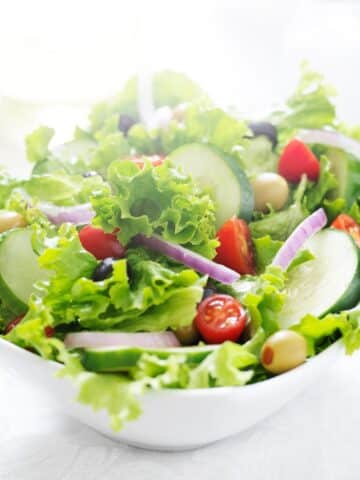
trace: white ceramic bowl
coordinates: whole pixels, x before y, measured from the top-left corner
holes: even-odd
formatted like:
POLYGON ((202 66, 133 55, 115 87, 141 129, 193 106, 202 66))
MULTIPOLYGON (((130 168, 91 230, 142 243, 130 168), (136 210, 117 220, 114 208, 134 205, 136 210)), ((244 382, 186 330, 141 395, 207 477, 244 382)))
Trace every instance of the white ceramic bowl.
POLYGON ((113 432, 109 426, 109 422, 105 412, 94 412, 91 408, 81 405, 74 400, 76 396, 76 387, 67 379, 54 378, 54 374, 60 368, 58 364, 43 359, 0 339, 0 365, 10 373, 15 375, 21 380, 39 386, 55 399, 66 413, 114 440, 131 445, 154 450, 181 450, 197 448, 245 430, 273 413, 305 389, 338 358, 343 348, 338 342, 303 365, 289 372, 256 384, 240 387, 228 387, 198 390, 166 390, 148 393, 142 398, 143 414, 138 420, 129 423, 120 433, 113 432))

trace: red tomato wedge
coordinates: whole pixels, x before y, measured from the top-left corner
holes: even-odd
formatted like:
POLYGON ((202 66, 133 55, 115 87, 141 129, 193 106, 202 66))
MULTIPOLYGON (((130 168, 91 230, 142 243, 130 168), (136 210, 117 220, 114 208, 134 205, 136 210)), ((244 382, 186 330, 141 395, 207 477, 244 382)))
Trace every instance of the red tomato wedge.
POLYGON ((99 261, 109 257, 122 258, 125 253, 125 249, 118 240, 116 235, 112 233, 106 233, 100 228, 98 228, 88 225, 79 230, 79 239, 84 249, 95 256, 99 261))
POLYGON ((295 183, 299 182, 303 174, 306 174, 309 180, 313 181, 317 181, 320 173, 320 165, 318 159, 310 149, 302 142, 300 140, 294 139, 287 144, 280 157, 278 168, 278 173, 290 182, 295 183))
POLYGON ((231 296, 222 294, 216 294, 207 298, 199 305, 197 314, 195 318, 195 324, 201 335, 208 344, 218 344, 227 341, 237 341, 245 328, 247 317, 245 310, 239 302, 231 296))
POLYGON ((138 165, 141 170, 144 168, 145 162, 146 159, 150 160, 153 167, 160 166, 164 161, 164 156, 158 155, 153 155, 151 156, 143 156, 139 157, 135 156, 131 158, 132 161, 137 165, 138 165))
POLYGON ((224 224, 220 229, 217 234, 220 245, 217 249, 217 254, 215 258, 215 261, 232 269, 241 274, 256 274, 253 246, 251 239, 251 234, 248 225, 244 220, 233 217, 224 224))
POLYGON ((345 214, 341 214, 332 222, 331 226, 334 228, 345 231, 350 234, 359 248, 360 248, 360 225, 349 215, 345 214))

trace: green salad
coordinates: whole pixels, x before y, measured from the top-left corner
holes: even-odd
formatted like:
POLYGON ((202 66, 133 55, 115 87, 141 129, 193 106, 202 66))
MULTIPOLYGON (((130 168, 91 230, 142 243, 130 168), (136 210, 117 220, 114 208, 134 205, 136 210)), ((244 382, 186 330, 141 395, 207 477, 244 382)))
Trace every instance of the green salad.
POLYGON ((153 106, 144 114, 137 77, 132 77, 117 96, 93 107, 87 127, 76 127, 73 138, 63 145, 53 147, 54 130, 43 125, 26 137, 27 157, 33 168, 29 178, 16 178, 2 171, 0 181, 0 327, 3 339, 44 358, 62 363, 59 374, 78 386, 78 401, 97 410, 107 410, 114 431, 141 415, 141 395, 151 390, 211 388, 252 384, 296 368, 341 338, 348 354, 360 347, 360 162, 360 128, 351 128, 337 119, 333 101, 334 92, 320 75, 304 64, 299 85, 286 103, 263 119, 241 118, 234 112, 215 105, 198 85, 180 73, 162 70, 152 77, 153 106))

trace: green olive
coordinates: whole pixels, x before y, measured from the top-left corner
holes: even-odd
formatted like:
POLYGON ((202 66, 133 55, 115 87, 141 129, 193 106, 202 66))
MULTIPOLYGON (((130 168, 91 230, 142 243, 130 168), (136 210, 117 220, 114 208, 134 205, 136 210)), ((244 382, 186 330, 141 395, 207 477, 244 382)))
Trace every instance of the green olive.
POLYGON ((294 368, 305 362, 307 354, 307 347, 306 342, 303 336, 291 330, 280 330, 269 337, 264 343, 262 347, 260 356, 263 367, 270 372, 276 374, 285 372, 294 368))
POLYGON ((0 210, 0 233, 4 232, 13 228, 20 227, 24 227, 26 226, 26 222, 23 216, 20 214, 14 211, 0 210))
POLYGON ((200 335, 194 323, 193 321, 193 323, 187 326, 178 328, 175 332, 174 332, 180 343, 185 346, 194 345, 198 343, 200 339, 200 335))
POLYGON ((252 182, 252 186, 255 199, 255 210, 265 212, 269 210, 269 205, 275 210, 279 210, 285 206, 289 196, 289 189, 288 184, 283 177, 275 173, 267 172, 258 175, 252 182))

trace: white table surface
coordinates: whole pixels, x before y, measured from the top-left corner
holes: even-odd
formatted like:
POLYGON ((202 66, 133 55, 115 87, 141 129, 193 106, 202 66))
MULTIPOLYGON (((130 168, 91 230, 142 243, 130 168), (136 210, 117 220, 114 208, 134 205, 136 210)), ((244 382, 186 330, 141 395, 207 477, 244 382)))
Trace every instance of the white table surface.
POLYGON ((329 365, 329 372, 308 391, 295 399, 276 414, 244 433, 205 448, 194 451, 177 453, 166 453, 141 450, 115 443, 62 414, 42 397, 37 390, 16 383, 3 372, 0 377, 0 480, 88 480, 128 478, 132 480, 224 480, 228 479, 265 480, 358 480, 360 476, 359 434, 360 424, 360 354, 352 357, 343 357, 334 365, 329 365))

